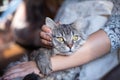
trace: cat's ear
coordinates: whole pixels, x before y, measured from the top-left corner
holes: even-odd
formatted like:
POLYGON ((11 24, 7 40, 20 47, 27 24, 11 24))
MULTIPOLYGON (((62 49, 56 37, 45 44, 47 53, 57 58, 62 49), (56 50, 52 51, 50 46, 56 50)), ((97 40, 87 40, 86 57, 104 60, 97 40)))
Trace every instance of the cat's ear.
POLYGON ((57 25, 51 18, 47 17, 46 18, 46 22, 45 20, 46 25, 52 29, 54 29, 57 25))
POLYGON ((78 18, 78 19, 74 21, 71 25, 79 32, 81 32, 86 33, 87 29, 88 27, 89 29, 89 24, 88 20, 86 20, 83 18, 78 18))

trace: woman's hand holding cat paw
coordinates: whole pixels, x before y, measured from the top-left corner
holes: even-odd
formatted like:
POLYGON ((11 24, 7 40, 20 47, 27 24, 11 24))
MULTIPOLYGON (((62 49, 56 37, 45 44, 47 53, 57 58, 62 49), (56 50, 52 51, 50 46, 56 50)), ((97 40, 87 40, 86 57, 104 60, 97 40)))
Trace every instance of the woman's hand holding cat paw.
POLYGON ((52 33, 50 29, 50 28, 45 25, 43 25, 42 28, 41 32, 40 30, 40 34, 41 42, 46 46, 52 46, 51 42, 51 38, 49 34, 48 36, 49 32, 51 34, 52 33))
POLYGON ((28 61, 30 62, 24 62, 15 66, 11 68, 3 75, 3 79, 6 80, 10 80, 14 78, 20 77, 24 77, 29 74, 32 73, 34 73, 42 77, 44 77, 38 72, 40 72, 36 65, 37 64, 33 61, 28 61))

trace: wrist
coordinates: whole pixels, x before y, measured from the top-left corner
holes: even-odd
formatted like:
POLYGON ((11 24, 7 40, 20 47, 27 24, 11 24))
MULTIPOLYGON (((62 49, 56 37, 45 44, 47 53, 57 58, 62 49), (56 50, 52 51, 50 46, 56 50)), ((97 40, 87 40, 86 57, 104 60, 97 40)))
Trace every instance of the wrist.
POLYGON ((36 62, 34 61, 32 61, 32 62, 35 67, 34 69, 34 73, 40 76, 40 77, 44 77, 43 73, 42 75, 38 67, 37 66, 36 62))
POLYGON ((36 65, 40 72, 38 73, 45 75, 49 75, 52 71, 52 67, 51 69, 52 65, 51 67, 51 62, 49 53, 46 53, 50 51, 49 50, 48 48, 47 50, 49 51, 45 51, 47 49, 42 48, 40 48, 40 49, 36 51, 36 53, 40 53, 40 54, 36 56, 35 61, 37 65, 36 65), (42 53, 41 54, 41 52, 42 52, 42 53))

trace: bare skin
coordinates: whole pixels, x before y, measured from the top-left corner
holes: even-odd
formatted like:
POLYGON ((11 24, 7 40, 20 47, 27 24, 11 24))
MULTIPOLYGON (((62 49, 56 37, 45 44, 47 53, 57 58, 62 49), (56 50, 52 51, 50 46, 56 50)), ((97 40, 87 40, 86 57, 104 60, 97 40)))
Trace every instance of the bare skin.
MULTIPOLYGON (((90 61, 95 59, 106 54, 108 52, 109 52, 111 46, 110 45, 110 41, 108 37, 104 31, 102 30, 100 30, 90 36, 84 45, 85 46, 83 46, 77 51, 72 55, 70 56, 56 56, 51 58, 52 63, 52 67, 53 71, 56 71, 65 69, 73 67, 87 63, 90 61)), ((47 45, 50 45, 50 37, 46 35, 45 31, 46 33, 47 31, 50 32, 50 29, 46 26, 44 25, 42 28, 43 32, 40 33, 41 39, 42 37, 42 42, 47 45)))
POLYGON ((34 73, 33 72, 37 74, 39 74, 39 70, 38 70, 36 65, 35 62, 31 61, 27 62, 24 62, 11 68, 4 74, 3 78, 6 80, 12 79, 18 77, 23 77, 28 74, 30 73, 34 73), (28 66, 29 65, 31 66, 28 66))
MULTIPOLYGON (((70 56, 55 56, 51 58, 52 66, 52 70, 55 71, 62 70, 73 67, 87 63, 99 57, 104 55, 108 52, 109 52, 111 46, 110 45, 110 41, 108 37, 104 31, 102 30, 100 30, 96 32, 91 35, 83 46, 77 51, 72 55, 70 56)), ((39 73, 39 69, 37 67, 35 62, 34 61, 30 61, 28 62, 22 63, 9 69, 8 72, 6 72, 4 76, 3 77, 3 78, 8 80, 11 79, 18 77, 24 76, 28 74, 33 72, 40 75, 39 73)), ((51 30, 45 25, 42 27, 42 31, 40 33, 41 40, 45 45, 50 46, 51 46, 51 42, 49 41, 51 41, 50 37, 46 34, 46 32, 48 33, 50 32, 51 34, 51 30)))

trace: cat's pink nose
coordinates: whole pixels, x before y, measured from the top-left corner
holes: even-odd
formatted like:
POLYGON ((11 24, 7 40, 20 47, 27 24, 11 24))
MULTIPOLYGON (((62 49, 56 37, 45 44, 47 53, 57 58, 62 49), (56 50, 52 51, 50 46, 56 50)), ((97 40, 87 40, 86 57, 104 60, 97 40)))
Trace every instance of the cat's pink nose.
POLYGON ((71 48, 72 48, 73 44, 68 44, 68 47, 71 48))

